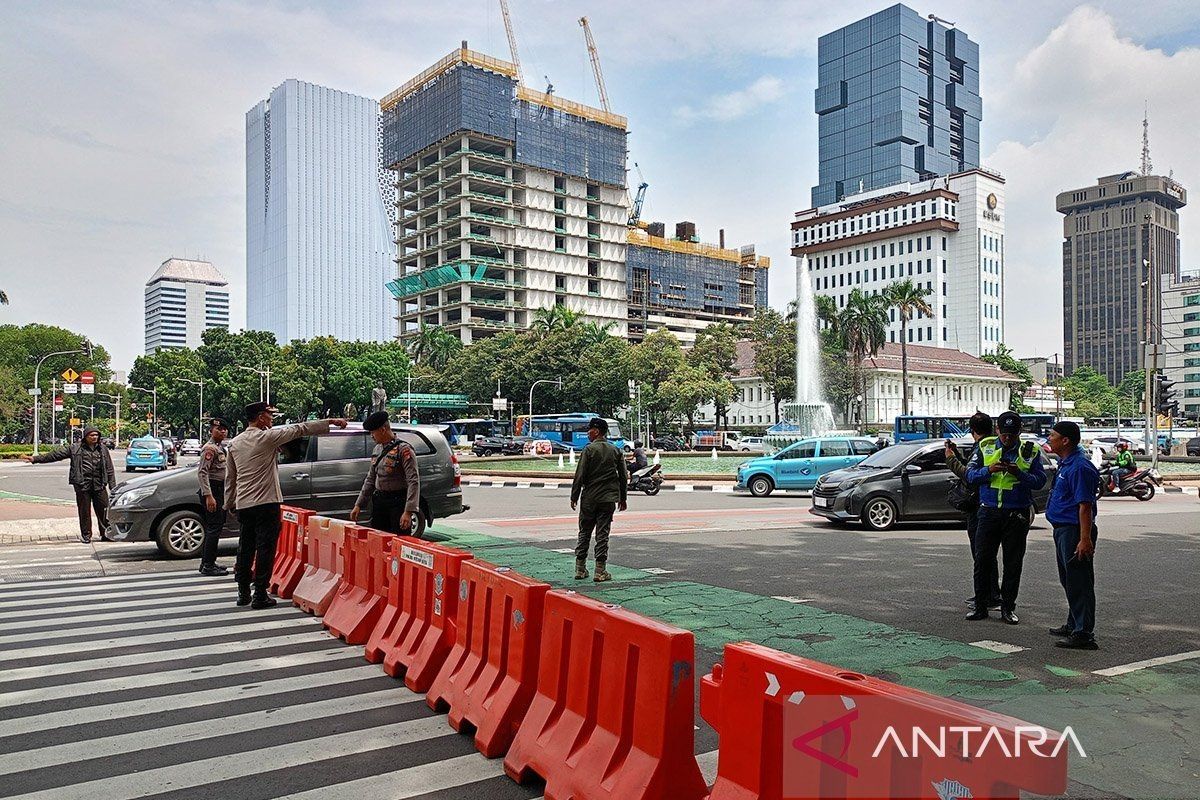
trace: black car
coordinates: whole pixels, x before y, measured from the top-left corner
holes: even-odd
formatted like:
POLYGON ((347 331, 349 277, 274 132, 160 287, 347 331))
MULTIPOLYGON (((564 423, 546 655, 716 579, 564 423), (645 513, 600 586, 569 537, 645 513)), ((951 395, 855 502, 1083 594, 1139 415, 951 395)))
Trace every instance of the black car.
MULTIPOLYGON (((899 522, 918 521, 965 521, 965 514, 950 506, 947 499, 948 492, 958 479, 950 472, 945 460, 944 441, 925 441, 895 444, 873 454, 855 466, 831 472, 819 478, 813 491, 811 513, 839 523, 859 521, 870 530, 886 531, 899 522)), ((1047 476, 1046 486, 1034 493, 1034 507, 1030 513, 1031 525, 1035 514, 1045 511, 1057 463, 1055 457, 1043 450, 1042 456, 1047 476)), ((955 441, 964 459, 968 458, 974 447, 972 439, 955 441)))
POLYGON ((1200 437, 1195 437, 1188 439, 1185 445, 1186 451, 1186 455, 1190 457, 1200 457, 1200 437))
POLYGON ((676 452, 687 451, 691 449, 689 445, 682 439, 678 437, 667 435, 651 437, 650 446, 652 449, 676 452))
POLYGON ((509 437, 497 436, 477 437, 472 446, 472 452, 478 457, 501 455, 518 455, 523 453, 523 445, 515 442, 509 437))

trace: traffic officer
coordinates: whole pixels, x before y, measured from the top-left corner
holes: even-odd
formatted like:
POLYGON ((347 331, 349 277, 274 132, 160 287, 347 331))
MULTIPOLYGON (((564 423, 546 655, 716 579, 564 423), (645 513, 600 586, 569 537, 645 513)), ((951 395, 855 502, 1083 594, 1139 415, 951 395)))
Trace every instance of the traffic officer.
POLYGON ((357 522, 363 505, 369 501, 372 505, 370 528, 397 534, 410 534, 419 515, 420 481, 415 452, 410 445, 393 432, 386 411, 378 411, 368 415, 363 428, 370 432, 376 446, 371 465, 350 515, 352 521, 357 522))
POLYGON ((967 483, 978 488, 980 501, 977 522, 974 567, 974 606, 966 620, 980 620, 988 617, 988 602, 996 581, 996 556, 1003 549, 1003 575, 1000 585, 1002 620, 1011 626, 1020 623, 1015 610, 1031 515, 1032 492, 1043 487, 1046 481, 1040 447, 1033 441, 1020 442, 1021 418, 1013 411, 1006 411, 997 418, 998 436, 981 439, 968 464, 967 483))
POLYGON ((261 609, 272 607, 277 603, 267 592, 281 523, 280 512, 282 493, 278 476, 277 451, 281 445, 304 436, 328 433, 331 425, 342 428, 348 423, 345 419, 327 419, 273 427, 273 415, 278 410, 266 402, 256 402, 245 406, 246 429, 230 441, 226 466, 225 509, 236 513, 240 526, 240 533, 234 573, 238 589, 237 605, 261 609), (251 602, 251 567, 253 563, 254 598, 251 602))
POLYGON ((203 505, 202 518, 204 528, 199 573, 206 576, 222 576, 228 573, 227 567, 216 564, 218 542, 227 518, 227 513, 224 507, 226 463, 227 458, 225 441, 228 433, 228 423, 221 418, 215 417, 210 420, 210 438, 201 451, 197 472, 199 491, 203 505))
POLYGON ((612 580, 606 569, 609 536, 614 512, 618 507, 623 513, 627 507, 627 484, 625 463, 621 451, 607 440, 608 424, 602 417, 589 420, 587 432, 589 443, 583 450, 576 469, 571 490, 571 509, 579 508, 579 528, 576 551, 576 580, 588 578, 586 563, 592 533, 595 532, 595 583, 612 580))

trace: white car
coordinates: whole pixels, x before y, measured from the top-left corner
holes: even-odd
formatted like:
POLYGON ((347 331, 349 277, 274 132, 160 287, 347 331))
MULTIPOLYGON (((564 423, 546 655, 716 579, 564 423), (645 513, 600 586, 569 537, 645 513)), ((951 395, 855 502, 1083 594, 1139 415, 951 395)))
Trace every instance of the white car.
POLYGON ((736 449, 742 452, 765 453, 765 442, 763 437, 741 437, 736 444, 736 449))
POLYGON ((183 441, 180 447, 180 453, 184 455, 189 455, 193 454, 197 455, 201 454, 202 446, 199 440, 194 438, 182 440, 183 441))
POLYGON ((1092 441, 1092 445, 1098 445, 1104 449, 1105 453, 1110 453, 1115 451, 1117 444, 1121 441, 1126 442, 1129 446, 1130 451, 1136 454, 1145 454, 1146 450, 1144 441, 1123 435, 1119 436, 1115 435, 1105 435, 1096 437, 1092 441))

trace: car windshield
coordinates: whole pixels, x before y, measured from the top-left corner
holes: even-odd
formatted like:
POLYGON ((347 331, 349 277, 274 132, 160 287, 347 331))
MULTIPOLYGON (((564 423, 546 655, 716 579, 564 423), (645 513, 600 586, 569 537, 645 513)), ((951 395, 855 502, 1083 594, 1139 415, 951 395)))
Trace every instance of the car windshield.
POLYGON ((135 440, 132 444, 133 449, 145 450, 154 450, 161 451, 163 448, 162 443, 154 439, 143 439, 139 440, 135 440))
POLYGON ((859 466, 871 468, 883 468, 888 469, 896 467, 906 462, 916 454, 918 450, 910 447, 896 446, 890 446, 872 454, 860 462, 859 466))

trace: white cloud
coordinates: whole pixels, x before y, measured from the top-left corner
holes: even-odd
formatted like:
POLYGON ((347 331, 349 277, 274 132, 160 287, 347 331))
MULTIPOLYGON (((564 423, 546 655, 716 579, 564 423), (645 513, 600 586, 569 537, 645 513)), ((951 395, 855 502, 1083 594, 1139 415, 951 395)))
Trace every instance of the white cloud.
MULTIPOLYGON (((1166 174, 1171 169, 1186 188, 1200 187, 1200 163, 1194 158, 1194 132, 1200 124, 1200 49, 1186 48, 1169 55, 1121 36, 1112 15, 1085 5, 1073 11, 1018 63, 1009 80, 986 107, 985 120, 1005 119, 1005 128, 1028 132, 1002 141, 984 161, 1007 177, 1008 240, 1006 325, 1008 342, 1020 355, 1061 353, 1062 331, 1061 267, 1062 217, 1055 211, 1055 197, 1059 192, 1094 184, 1098 177, 1139 167, 1143 103, 1150 104, 1151 146, 1156 173, 1166 174)), ((1189 265, 1187 241, 1197 235, 1196 211, 1181 211, 1185 269, 1189 265)))
POLYGON ((725 122, 741 118, 781 99, 785 93, 784 83, 778 78, 773 76, 762 76, 741 90, 711 96, 699 109, 689 105, 679 106, 674 113, 677 118, 686 122, 705 120, 725 122))

